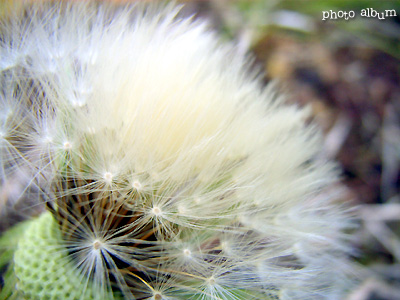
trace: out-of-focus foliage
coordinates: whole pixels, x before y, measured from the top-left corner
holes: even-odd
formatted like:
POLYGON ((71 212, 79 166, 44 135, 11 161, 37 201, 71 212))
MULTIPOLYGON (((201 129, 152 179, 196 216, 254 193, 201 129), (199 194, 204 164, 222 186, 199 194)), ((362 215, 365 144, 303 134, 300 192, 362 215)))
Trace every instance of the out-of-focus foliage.
POLYGON ((290 29, 296 31, 304 31, 313 36, 317 35, 320 39, 324 37, 329 38, 327 35, 322 35, 318 29, 323 22, 330 22, 331 26, 355 38, 363 40, 370 44, 375 48, 380 49, 396 57, 400 57, 400 1, 381 1, 367 0, 353 1, 333 0, 321 1, 305 0, 301 1, 289 0, 274 0, 270 1, 260 0, 239 0, 232 2, 233 6, 240 12, 246 24, 259 34, 261 32, 265 33, 270 30, 285 29, 290 29), (361 11, 368 8, 373 9, 378 13, 383 13, 387 10, 395 10, 398 17, 385 17, 385 20, 380 20, 376 17, 361 17, 361 11), (353 19, 322 20, 323 16, 323 11, 344 12, 354 11, 355 15, 353 19))

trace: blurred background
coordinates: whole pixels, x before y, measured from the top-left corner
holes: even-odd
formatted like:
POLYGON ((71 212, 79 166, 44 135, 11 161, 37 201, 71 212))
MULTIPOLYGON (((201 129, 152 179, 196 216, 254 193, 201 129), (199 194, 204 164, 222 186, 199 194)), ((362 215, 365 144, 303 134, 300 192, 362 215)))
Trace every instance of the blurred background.
MULTIPOLYGON (((335 188, 343 190, 343 200, 357 206, 358 226, 352 238, 355 251, 353 260, 363 275, 354 289, 348 296, 348 300, 400 300, 400 63, 400 1, 344 0, 294 0, 290 1, 278 0, 195 0, 189 1, 178 1, 186 4, 183 10, 184 14, 195 14, 195 18, 207 18, 214 29, 227 41, 234 41, 240 50, 253 56, 253 66, 265 74, 265 83, 277 80, 280 91, 286 94, 290 102, 311 106, 313 122, 317 122, 324 132, 325 155, 338 161, 342 168, 342 183, 335 188)), ((5 199, 19 198, 21 186, 11 184, 0 187, 0 232, 19 219, 24 207, 4 205, 5 199)), ((0 0, 0 14, 7 14, 12 0, 0 0)), ((128 0, 118 0, 118 2, 131 2, 128 0)))

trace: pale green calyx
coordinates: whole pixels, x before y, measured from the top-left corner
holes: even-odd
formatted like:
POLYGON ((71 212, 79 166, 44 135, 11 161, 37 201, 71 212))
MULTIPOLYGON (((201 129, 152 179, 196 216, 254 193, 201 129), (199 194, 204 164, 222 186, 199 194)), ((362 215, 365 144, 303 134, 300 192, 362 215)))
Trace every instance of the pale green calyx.
POLYGON ((82 275, 69 259, 67 250, 61 246, 61 233, 56 222, 50 213, 44 213, 38 218, 33 220, 21 238, 14 256, 14 268, 15 274, 18 279, 17 288, 27 299, 34 300, 87 300, 96 299, 94 295, 93 289, 88 283, 88 278, 82 275))

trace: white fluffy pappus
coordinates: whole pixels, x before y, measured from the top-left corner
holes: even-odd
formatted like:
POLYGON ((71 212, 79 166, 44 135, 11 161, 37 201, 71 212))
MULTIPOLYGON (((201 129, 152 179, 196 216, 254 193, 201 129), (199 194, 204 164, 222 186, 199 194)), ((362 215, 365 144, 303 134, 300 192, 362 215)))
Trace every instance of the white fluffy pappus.
MULTIPOLYGON (((1 22, 0 63, 1 98, 0 151, 2 180, 6 180, 19 169, 27 170, 31 177, 29 184, 37 186, 51 216, 50 230, 27 230, 16 250, 14 278, 18 284, 13 294, 27 295, 32 299, 154 299, 335 299, 346 291, 349 279, 345 269, 347 248, 345 230, 352 224, 346 212, 325 189, 338 180, 334 164, 320 160, 320 135, 314 127, 306 124, 307 111, 287 104, 248 69, 248 58, 238 53, 232 45, 222 44, 205 23, 181 16, 179 8, 172 4, 139 4, 123 6, 92 2, 82 3, 65 2, 48 4, 38 2, 1 22), (76 274, 80 284, 71 283, 71 276, 46 274, 46 263, 26 249, 44 246, 58 258, 50 262, 76 274), (50 286, 65 286, 55 292, 50 286)), ((39 228, 40 217, 27 224, 39 228)))

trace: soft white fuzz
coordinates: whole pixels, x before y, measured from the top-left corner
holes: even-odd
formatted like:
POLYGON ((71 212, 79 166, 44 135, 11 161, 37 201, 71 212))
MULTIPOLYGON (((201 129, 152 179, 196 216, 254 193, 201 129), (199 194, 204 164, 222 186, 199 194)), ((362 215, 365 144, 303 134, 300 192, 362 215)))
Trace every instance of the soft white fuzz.
POLYGON ((109 294, 112 289, 129 299, 339 299, 346 286, 345 259, 346 246, 344 231, 349 225, 344 209, 334 202, 336 197, 324 189, 338 179, 330 162, 319 161, 320 137, 314 127, 305 124, 307 113, 303 110, 283 103, 271 87, 263 88, 260 79, 247 69, 248 60, 237 52, 233 46, 221 44, 203 23, 182 18, 177 7, 143 4, 117 8, 107 4, 63 2, 51 5, 33 4, 23 13, 11 17, 1 25, 0 98, 0 151, 2 180, 6 180, 22 169, 31 175, 30 184, 38 186, 53 212, 65 209, 61 214, 68 222, 59 221, 71 259, 79 270, 91 278, 81 283, 98 286, 109 294), (77 215, 67 218, 68 211, 60 202, 73 197, 103 203, 84 211, 85 223, 77 215), (109 209, 107 201, 112 201, 112 211, 131 216, 130 222, 119 228, 104 210, 109 209), (129 279, 120 269, 121 261, 137 270, 129 279), (106 268, 111 269, 112 277, 107 275, 106 268))

